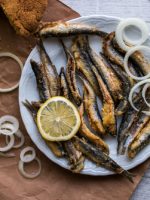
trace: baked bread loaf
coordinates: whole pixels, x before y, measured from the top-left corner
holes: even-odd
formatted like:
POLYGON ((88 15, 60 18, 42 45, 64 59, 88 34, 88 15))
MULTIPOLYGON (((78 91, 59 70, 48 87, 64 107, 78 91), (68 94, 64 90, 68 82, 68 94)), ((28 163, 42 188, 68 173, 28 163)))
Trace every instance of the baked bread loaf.
POLYGON ((5 0, 0 0, 0 5, 9 20, 10 23, 16 31, 19 34, 23 36, 28 36, 33 33, 37 28, 40 21, 46 8, 47 4, 47 0, 5 0))

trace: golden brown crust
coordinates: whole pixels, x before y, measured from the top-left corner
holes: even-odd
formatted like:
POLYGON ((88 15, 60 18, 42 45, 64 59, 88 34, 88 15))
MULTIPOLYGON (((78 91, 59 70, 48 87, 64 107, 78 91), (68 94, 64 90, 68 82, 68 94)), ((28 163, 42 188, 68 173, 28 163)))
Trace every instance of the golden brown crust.
POLYGON ((2 8, 4 12, 8 18, 11 25, 13 26, 17 33, 23 36, 27 36, 31 34, 36 30, 39 23, 46 8, 47 4, 47 0, 25 0, 27 1, 21 0, 11 0, 11 2, 10 4, 10 0, 1 0, 0 3, 2 8))

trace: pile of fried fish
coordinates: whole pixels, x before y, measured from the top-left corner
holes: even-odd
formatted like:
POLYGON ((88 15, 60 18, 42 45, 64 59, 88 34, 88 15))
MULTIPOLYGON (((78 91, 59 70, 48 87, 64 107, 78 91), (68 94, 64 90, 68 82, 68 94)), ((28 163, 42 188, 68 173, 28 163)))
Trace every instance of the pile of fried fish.
MULTIPOLYGON (((24 104, 30 111, 36 123, 36 116, 41 104, 51 97, 56 96, 63 96, 73 102, 78 109, 81 120, 81 125, 77 134, 70 140, 63 142, 55 142, 45 141, 51 150, 57 157, 61 157, 65 156, 68 160, 70 168, 73 172, 79 173, 84 167, 85 157, 89 159, 97 164, 114 172, 126 176, 131 182, 134 175, 125 170, 114 161, 109 155, 109 147, 104 140, 109 134, 113 137, 116 137, 118 154, 125 154, 126 151, 128 156, 131 160, 150 142, 150 117, 140 111, 145 107, 141 95, 137 94, 134 98, 134 102, 139 111, 135 111, 131 106, 128 100, 130 89, 136 82, 125 73, 123 61, 125 52, 120 48, 115 39, 115 32, 106 33, 90 25, 56 22, 42 24, 36 34, 37 40, 37 44, 41 61, 40 64, 33 60, 30 61, 32 69, 35 75, 40 98, 40 102, 24 102, 24 104), (63 47, 66 57, 67 62, 65 70, 62 66, 59 74, 46 51, 43 44, 43 39, 50 37, 57 37, 63 47), (102 51, 98 54, 92 49, 89 43, 88 35, 97 35, 102 42, 102 51), (74 36, 72 42, 71 48, 67 48, 62 39, 62 37, 74 36), (79 79, 83 86, 83 96, 78 88, 78 83, 77 79, 79 79), (122 116, 122 121, 117 131, 117 118, 122 116), (97 99, 101 101, 102 106, 101 111, 98 107, 97 99), (86 113, 89 123, 88 127, 85 118, 86 113), (126 141, 130 138, 130 142, 126 141)), ((138 77, 150 73, 150 69, 149 64, 144 57, 141 52, 137 51, 131 57, 129 64, 131 72, 138 77)))

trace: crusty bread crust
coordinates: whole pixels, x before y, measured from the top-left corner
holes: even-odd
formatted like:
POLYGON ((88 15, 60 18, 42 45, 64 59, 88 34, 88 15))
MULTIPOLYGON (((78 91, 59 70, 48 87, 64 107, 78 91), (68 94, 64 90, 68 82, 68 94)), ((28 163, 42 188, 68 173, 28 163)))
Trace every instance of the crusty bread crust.
POLYGON ((39 23, 46 8, 47 4, 47 0, 5 0, 0 0, 0 4, 4 12, 8 18, 11 25, 13 26, 17 33, 23 36, 28 36, 33 33, 37 28, 39 23))

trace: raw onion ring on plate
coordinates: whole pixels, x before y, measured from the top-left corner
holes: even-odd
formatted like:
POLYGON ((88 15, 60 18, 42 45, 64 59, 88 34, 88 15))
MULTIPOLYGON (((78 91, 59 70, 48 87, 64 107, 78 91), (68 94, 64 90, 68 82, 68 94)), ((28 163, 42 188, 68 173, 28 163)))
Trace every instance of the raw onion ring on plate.
POLYGON ((145 85, 142 90, 142 96, 147 106, 150 107, 150 103, 147 101, 146 97, 146 93, 148 89, 149 87, 150 89, 150 83, 149 83, 145 85))
POLYGON ((144 46, 134 46, 136 47, 132 47, 126 54, 124 58, 124 67, 126 72, 132 79, 137 80, 144 80, 148 78, 150 78, 150 73, 147 74, 147 75, 140 77, 134 76, 130 71, 128 66, 128 62, 129 58, 132 54, 138 50, 145 50, 150 52, 150 47, 144 46))
MULTIPOLYGON (((136 90, 141 86, 147 83, 150 83, 150 79, 145 79, 147 80, 143 80, 137 83, 132 87, 130 92, 129 95, 129 101, 131 105, 133 108, 134 109, 137 111, 138 111, 140 110, 136 108, 133 102, 133 95, 136 90)), ((149 116, 150 116, 150 111, 141 111, 144 113, 149 116)))
POLYGON ((126 51, 131 50, 129 49, 132 48, 125 43, 130 43, 132 45, 140 45, 142 44, 148 39, 149 35, 149 30, 147 25, 146 22, 141 19, 135 18, 128 18, 123 20, 118 24, 118 25, 116 29, 115 36, 117 42, 120 47, 126 51), (124 33, 125 28, 129 26, 134 26, 138 28, 141 32, 142 38, 136 41, 134 41, 130 40, 124 33))

